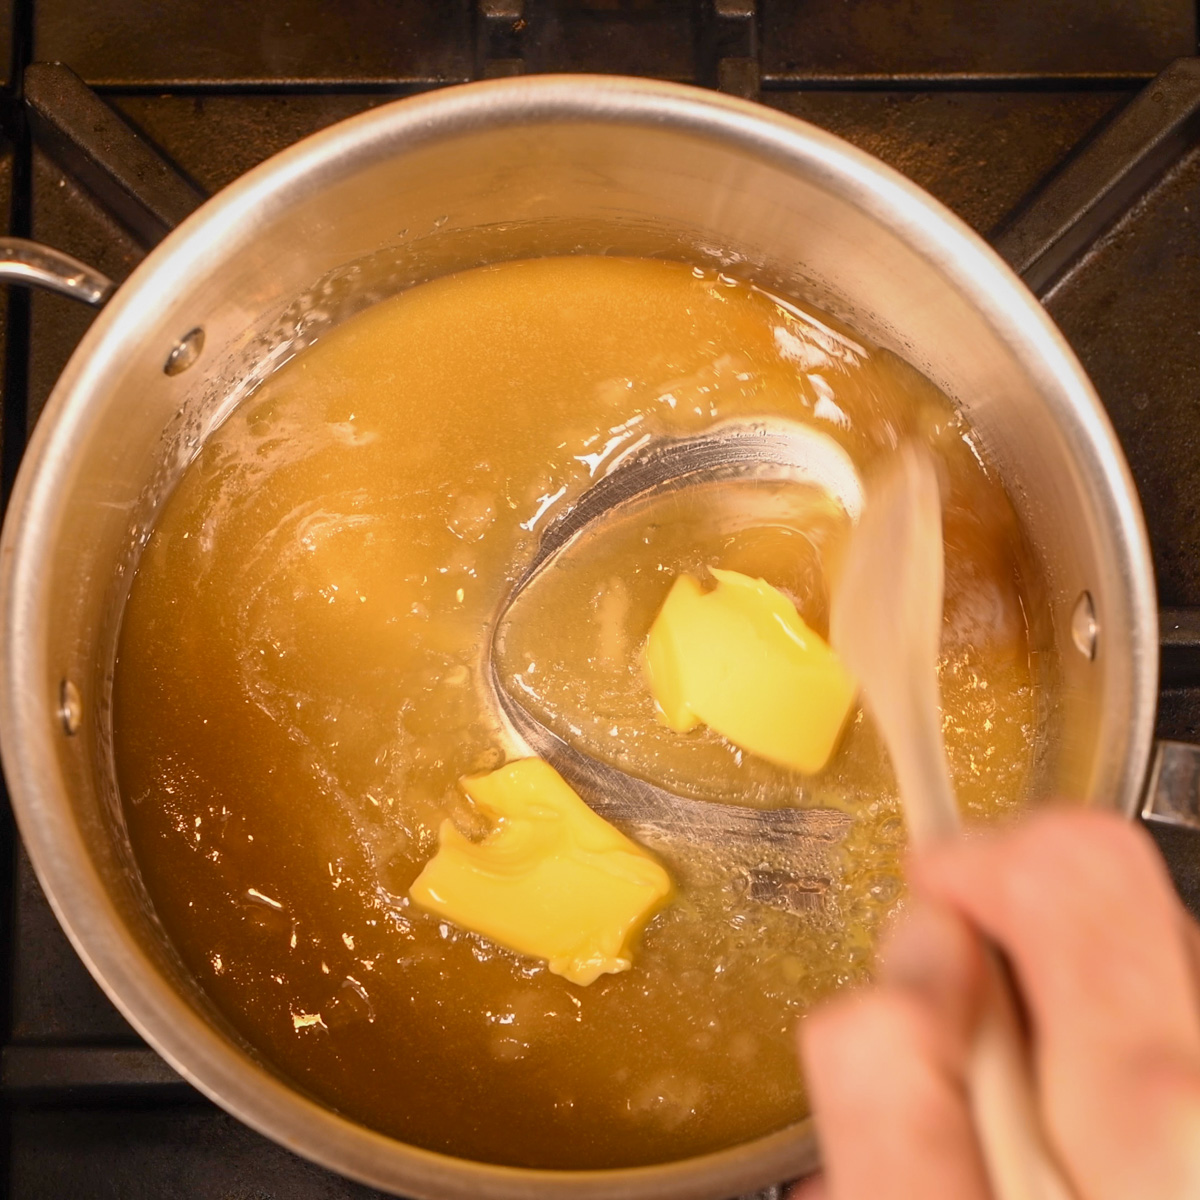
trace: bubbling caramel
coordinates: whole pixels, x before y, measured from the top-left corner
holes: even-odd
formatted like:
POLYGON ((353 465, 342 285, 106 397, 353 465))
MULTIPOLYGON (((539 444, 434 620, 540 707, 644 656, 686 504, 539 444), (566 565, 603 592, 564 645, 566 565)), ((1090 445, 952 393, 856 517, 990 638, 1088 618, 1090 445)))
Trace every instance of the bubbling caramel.
POLYGON ((864 472, 904 436, 923 440, 939 462, 946 504, 947 596, 941 672, 945 732, 955 780, 968 816, 985 820, 1023 803, 1040 732, 1024 614, 1030 581, 1012 508, 961 416, 924 378, 820 313, 709 272, 670 262, 578 256, 485 267, 418 286, 349 320, 281 368, 212 435, 165 505, 141 560, 124 615, 114 684, 116 765, 134 850, 161 919, 189 968, 239 1032, 309 1094, 366 1125, 422 1147, 492 1162, 568 1169, 660 1162, 724 1147, 790 1124, 806 1112, 792 1041, 796 1018, 831 989, 865 978, 875 931, 900 900, 903 830, 892 777, 876 732, 858 712, 824 772, 802 777, 740 752, 706 727, 679 735, 658 722, 639 666, 642 642, 676 575, 724 567, 779 587, 820 635, 828 634, 826 578, 840 523, 783 487, 726 485, 582 538, 520 603, 500 646, 500 670, 533 710, 583 749, 701 800, 839 808, 853 819, 844 841, 814 850, 804 868, 827 881, 824 904, 783 906, 755 888, 752 872, 789 871, 789 847, 765 847, 753 863, 679 841, 655 847, 679 889, 634 947, 633 968, 582 987, 412 904, 407 895, 448 818, 470 838, 485 831, 457 781, 517 757, 481 686, 491 621, 549 521, 646 435, 693 432, 724 418, 787 417, 827 431, 864 472))

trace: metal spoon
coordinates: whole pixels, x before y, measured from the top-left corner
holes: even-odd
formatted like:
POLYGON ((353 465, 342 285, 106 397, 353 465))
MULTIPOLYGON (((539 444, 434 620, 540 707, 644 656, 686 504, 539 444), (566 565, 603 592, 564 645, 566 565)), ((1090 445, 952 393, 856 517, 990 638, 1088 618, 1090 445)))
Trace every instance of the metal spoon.
MULTIPOLYGON (((927 453, 906 444, 868 486, 864 512, 851 537, 834 594, 831 624, 831 642, 860 684, 866 704, 886 744, 898 782, 911 844, 918 847, 957 833, 960 819, 942 738, 937 665, 943 614, 944 558, 940 498, 936 472, 927 453)), ((1071 1193, 1053 1161, 1039 1122, 1032 1077, 1010 978, 995 947, 987 951, 988 991, 968 1070, 969 1100, 996 1200, 1067 1200, 1071 1193)))
POLYGON ((679 839, 740 857, 760 858, 767 847, 786 849, 790 870, 762 869, 750 875, 749 894, 764 903, 799 909, 815 906, 828 885, 826 857, 830 847, 845 835, 852 818, 837 810, 787 807, 766 809, 685 798, 580 751, 544 724, 505 687, 497 662, 496 637, 521 594, 586 530, 662 493, 729 480, 791 481, 824 489, 855 519, 863 504, 859 477, 845 452, 830 437, 808 426, 786 422, 758 423, 726 422, 693 437, 648 439, 615 466, 544 532, 535 555, 503 603, 491 629, 488 678, 495 705, 530 751, 552 764, 594 810, 646 840, 679 839))

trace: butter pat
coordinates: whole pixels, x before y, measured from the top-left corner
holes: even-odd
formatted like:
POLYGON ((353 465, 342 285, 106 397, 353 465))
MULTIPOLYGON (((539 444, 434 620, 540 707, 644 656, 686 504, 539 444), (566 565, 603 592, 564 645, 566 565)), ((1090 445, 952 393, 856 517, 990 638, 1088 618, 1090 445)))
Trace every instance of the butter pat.
POLYGON ((856 694, 856 684, 827 643, 805 624, 788 598, 761 579, 713 568, 717 588, 706 593, 690 574, 677 578, 650 631, 643 658, 647 681, 667 726, 684 733, 702 722, 740 747, 783 767, 807 773, 820 772, 832 755, 856 694))
POLYGON ((580 985, 592 984, 601 974, 622 972, 631 966, 633 941, 651 915, 671 896, 671 879, 659 861, 590 809, 552 767, 533 757, 512 762, 490 773, 462 779, 463 789, 496 824, 479 843, 465 838, 448 819, 439 829, 439 847, 409 891, 416 904, 518 952, 547 960, 550 971, 580 985))

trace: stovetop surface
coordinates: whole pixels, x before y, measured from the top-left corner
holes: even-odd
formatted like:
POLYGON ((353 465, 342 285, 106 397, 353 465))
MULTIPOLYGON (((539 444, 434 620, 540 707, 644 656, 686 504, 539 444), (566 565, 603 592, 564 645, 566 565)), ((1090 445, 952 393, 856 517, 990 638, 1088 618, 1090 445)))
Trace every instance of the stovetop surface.
MULTIPOLYGON (((1200 123, 1186 116, 1165 157, 1124 176, 1120 131, 1146 137, 1179 90, 1200 97, 1200 78, 1156 77, 1176 59, 1197 54, 1197 7, 1188 0, 1012 0, 1002 6, 948 0, 497 0, 266 0, 225 4, 201 0, 0 0, 0 215, 12 233, 45 241, 122 280, 145 254, 148 240, 114 217, 29 127, 22 90, 28 63, 62 62, 71 68, 201 193, 214 192, 269 155, 340 118, 417 91, 476 78, 544 71, 593 71, 646 75, 720 87, 828 128, 899 168, 983 233, 1021 242, 1058 203, 1043 181, 1086 195, 1118 178, 1118 203, 1093 221, 1083 252, 1040 260, 1038 290, 1096 383, 1133 468, 1150 526, 1161 604, 1195 632, 1200 604, 1200 123)), ((0 1181, 13 1200, 170 1197, 180 1200, 363 1200, 378 1194, 307 1163, 250 1131, 187 1088, 148 1050, 92 982, 53 919, 5 810, 0 825, 0 883, 11 920, 0 924, 0 1181)), ((57 295, 0 296, 0 357, 3 361, 0 458, 6 490, 50 388, 93 315, 57 295)), ((1200 740, 1200 672, 1190 650, 1166 637, 1159 728, 1161 736, 1200 740)), ((1179 836, 1159 835, 1182 893, 1200 908, 1200 848, 1179 836)))

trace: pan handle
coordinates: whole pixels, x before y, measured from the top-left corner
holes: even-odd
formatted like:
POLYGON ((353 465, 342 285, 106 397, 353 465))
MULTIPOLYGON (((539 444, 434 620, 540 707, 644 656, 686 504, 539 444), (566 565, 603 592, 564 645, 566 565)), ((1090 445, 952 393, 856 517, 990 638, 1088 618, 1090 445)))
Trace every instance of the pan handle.
POLYGON ((1197 852, 1200 832, 1200 746, 1175 741, 1160 741, 1156 743, 1141 810, 1143 824, 1153 837, 1168 864, 1175 887, 1187 908, 1196 916, 1200 916, 1200 856, 1197 852))
POLYGON ((1154 755, 1141 810, 1142 819, 1154 825, 1184 827, 1200 830, 1200 746, 1174 741, 1158 741, 1155 746, 1154 755))
POLYGON ((117 286, 106 276, 67 254, 30 240, 13 237, 0 238, 0 281, 49 289, 96 307, 102 307, 117 286))

